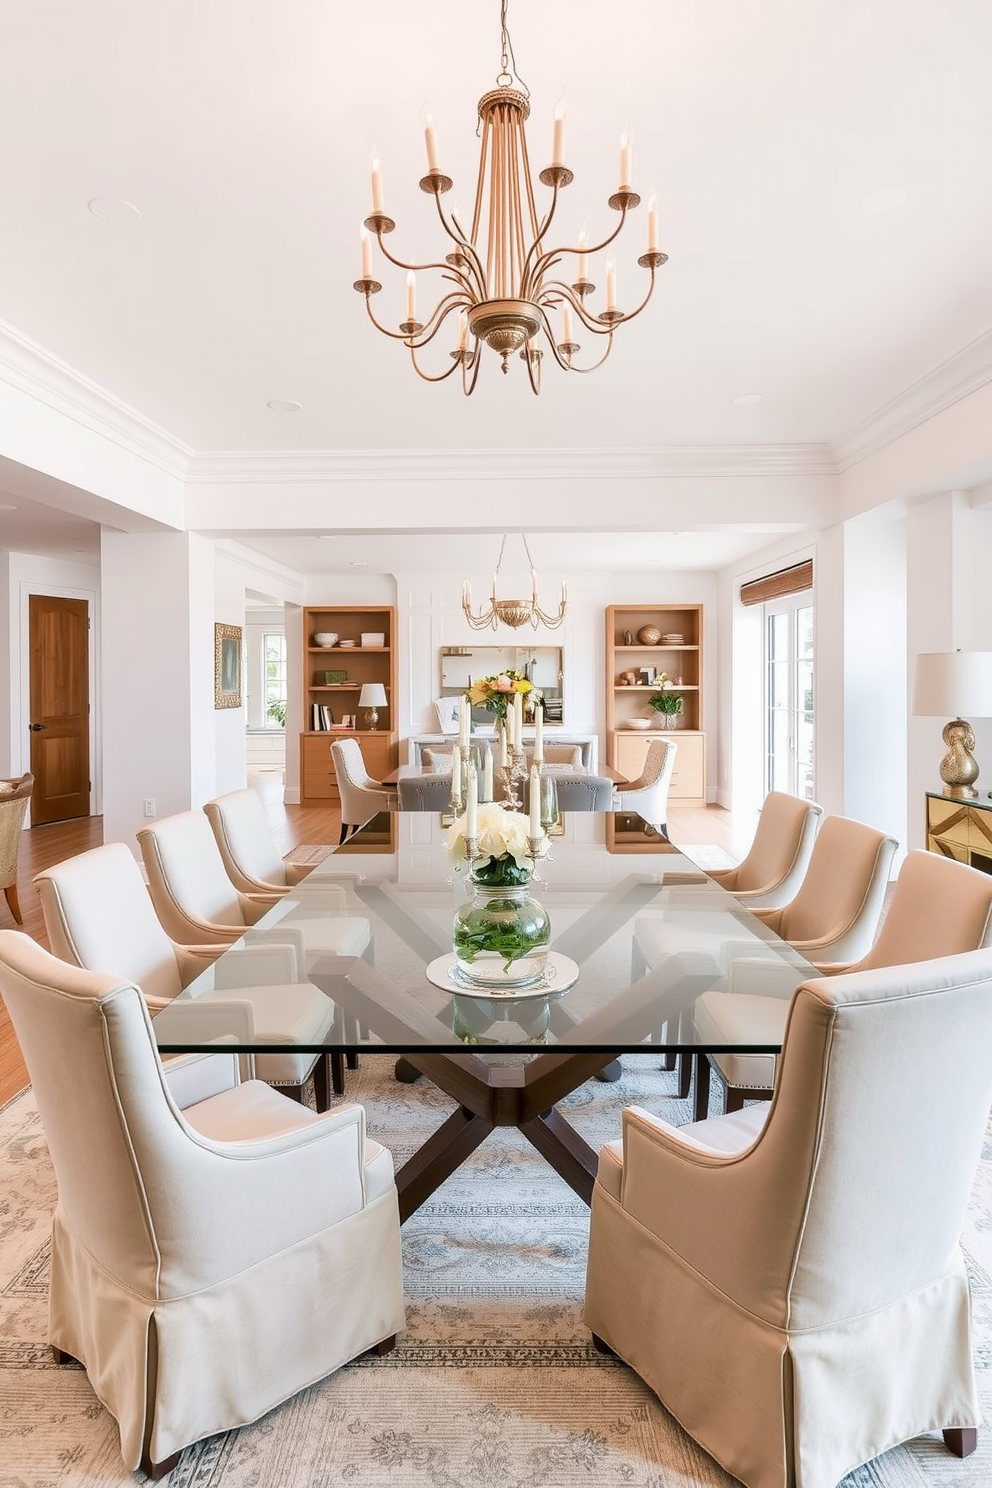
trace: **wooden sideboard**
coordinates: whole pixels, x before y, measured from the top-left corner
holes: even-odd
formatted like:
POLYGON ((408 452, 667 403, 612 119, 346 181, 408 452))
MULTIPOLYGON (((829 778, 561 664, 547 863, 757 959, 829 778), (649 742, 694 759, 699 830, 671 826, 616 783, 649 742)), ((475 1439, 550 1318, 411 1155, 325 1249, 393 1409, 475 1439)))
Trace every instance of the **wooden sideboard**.
POLYGON ((926 848, 939 853, 992 874, 992 799, 988 796, 974 798, 969 800, 949 797, 939 792, 926 792, 926 848))

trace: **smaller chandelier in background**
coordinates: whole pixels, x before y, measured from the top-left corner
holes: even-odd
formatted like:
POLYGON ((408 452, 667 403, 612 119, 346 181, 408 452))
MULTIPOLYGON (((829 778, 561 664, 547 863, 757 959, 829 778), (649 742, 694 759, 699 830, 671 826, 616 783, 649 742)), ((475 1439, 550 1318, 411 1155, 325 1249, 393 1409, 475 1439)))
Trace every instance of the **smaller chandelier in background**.
POLYGON ((474 391, 484 343, 501 357, 504 374, 515 351, 524 360, 533 392, 540 393, 542 341, 564 371, 589 372, 604 364, 612 348, 614 331, 640 313, 653 293, 656 271, 669 257, 658 249, 658 215, 655 197, 648 203, 647 250, 636 262, 651 275, 643 299, 629 312, 618 308, 616 263, 606 262, 603 307, 595 309, 597 285, 589 278, 590 259, 615 242, 640 198, 631 188, 631 139, 621 135, 619 186, 607 203, 621 218, 615 229, 592 245, 581 232, 578 244, 547 246, 560 192, 571 183, 574 174, 564 163, 564 108, 554 111, 552 161, 537 178, 553 193, 543 218, 538 215, 524 126, 530 112, 529 90, 519 79, 506 19, 507 0, 501 0, 501 67, 495 86, 478 104, 481 133, 479 173, 471 225, 463 224, 455 210, 446 212, 441 201, 454 182, 440 170, 434 123, 429 113, 424 120, 428 170, 418 185, 433 198, 446 239, 437 262, 410 264, 391 254, 384 240, 397 225, 385 210, 380 161, 372 152, 372 210, 361 229, 362 272, 353 288, 364 295, 368 314, 377 329, 408 347, 416 373, 426 381, 440 382, 460 370, 464 394, 474 391), (406 273, 406 315, 394 331, 376 319, 370 301, 384 287, 373 273, 373 237, 387 262, 406 273), (416 272, 435 271, 453 287, 442 293, 425 320, 418 318, 416 272), (448 325, 451 366, 435 374, 423 370, 417 355, 448 325), (603 342, 599 358, 584 366, 577 361, 584 333, 603 342), (555 273, 566 262, 573 267, 569 280, 555 273))
POLYGON ((557 614, 542 611, 538 601, 536 572, 526 536, 521 535, 530 570, 532 591, 530 600, 513 599, 498 599, 497 594, 497 579, 503 559, 507 537, 504 533, 492 582, 492 589, 488 608, 481 608, 477 616, 472 609, 471 585, 467 579, 463 582, 462 607, 469 624, 473 629, 497 628, 500 623, 516 629, 529 624, 536 630, 540 624, 554 630, 563 623, 567 609, 567 585, 562 583, 557 614))

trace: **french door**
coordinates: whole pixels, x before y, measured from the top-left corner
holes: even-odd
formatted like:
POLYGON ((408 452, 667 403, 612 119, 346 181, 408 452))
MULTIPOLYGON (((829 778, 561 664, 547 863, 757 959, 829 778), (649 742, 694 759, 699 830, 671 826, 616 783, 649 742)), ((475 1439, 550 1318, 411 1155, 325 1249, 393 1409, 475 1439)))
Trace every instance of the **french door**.
POLYGON ((766 788, 790 793, 806 799, 814 798, 814 671, 813 594, 808 590, 767 602, 765 606, 766 740, 766 788))

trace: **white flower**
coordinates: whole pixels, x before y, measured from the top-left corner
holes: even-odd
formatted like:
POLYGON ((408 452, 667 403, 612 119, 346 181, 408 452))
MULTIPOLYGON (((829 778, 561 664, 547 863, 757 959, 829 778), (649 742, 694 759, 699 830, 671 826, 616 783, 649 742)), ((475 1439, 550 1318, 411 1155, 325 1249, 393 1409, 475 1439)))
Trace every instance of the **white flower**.
MULTIPOLYGON (((529 817, 522 813, 509 811, 496 803, 483 803, 478 806, 477 827, 478 852, 481 857, 500 857, 506 854, 512 856, 518 867, 526 869, 532 866, 529 854, 529 817)), ((455 820, 448 832, 447 845, 450 854, 456 858, 465 858, 465 815, 455 820)))

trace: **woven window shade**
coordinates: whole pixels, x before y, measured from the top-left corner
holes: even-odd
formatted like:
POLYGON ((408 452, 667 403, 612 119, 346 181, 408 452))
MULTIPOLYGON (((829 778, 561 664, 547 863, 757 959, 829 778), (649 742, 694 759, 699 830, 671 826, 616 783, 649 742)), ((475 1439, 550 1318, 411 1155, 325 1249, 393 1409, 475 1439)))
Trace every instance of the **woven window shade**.
POLYGON ((740 600, 746 606, 762 604, 770 600, 811 588, 813 583, 813 560, 808 560, 803 563, 778 571, 763 578, 741 585, 740 600))

